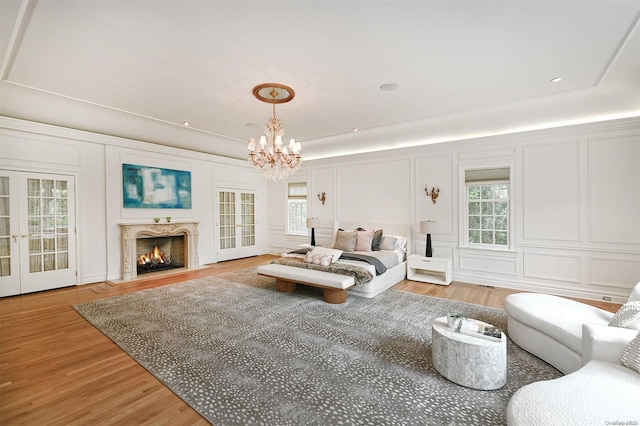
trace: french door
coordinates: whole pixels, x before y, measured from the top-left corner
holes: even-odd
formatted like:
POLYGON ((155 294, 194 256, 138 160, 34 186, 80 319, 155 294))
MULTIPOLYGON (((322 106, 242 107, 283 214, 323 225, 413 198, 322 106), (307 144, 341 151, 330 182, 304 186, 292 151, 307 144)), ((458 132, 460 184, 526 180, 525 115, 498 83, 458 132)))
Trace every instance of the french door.
POLYGON ((14 295, 74 285, 77 283, 76 273, 75 204, 75 180, 73 176, 45 174, 0 170, 0 296, 14 295))
POLYGON ((257 255, 256 235, 255 192, 242 190, 226 189, 221 189, 216 192, 218 215, 216 226, 218 233, 217 261, 221 261, 257 255))

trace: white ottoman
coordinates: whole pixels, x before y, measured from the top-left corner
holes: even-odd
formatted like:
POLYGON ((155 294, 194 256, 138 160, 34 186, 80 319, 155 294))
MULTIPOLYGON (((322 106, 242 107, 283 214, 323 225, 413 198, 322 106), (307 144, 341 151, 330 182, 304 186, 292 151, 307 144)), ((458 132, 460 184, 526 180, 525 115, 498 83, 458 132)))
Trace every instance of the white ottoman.
POLYGON ((435 319, 432 325, 432 362, 434 367, 441 375, 455 383, 474 389, 485 390, 494 390, 503 386, 506 382, 506 368, 507 362, 506 337, 503 333, 499 342, 484 339, 459 333, 447 325, 446 317, 435 319))

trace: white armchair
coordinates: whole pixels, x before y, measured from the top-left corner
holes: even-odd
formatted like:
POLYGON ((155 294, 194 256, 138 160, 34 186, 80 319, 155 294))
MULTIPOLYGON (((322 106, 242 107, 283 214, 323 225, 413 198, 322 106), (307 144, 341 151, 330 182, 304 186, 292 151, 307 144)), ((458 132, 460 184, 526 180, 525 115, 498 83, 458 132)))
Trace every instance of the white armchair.
MULTIPOLYGON (((613 313, 576 301, 547 294, 529 293, 516 293, 506 297, 504 304, 508 320, 508 336, 519 346, 549 363, 566 374, 573 373, 592 359, 619 360, 624 348, 635 336, 638 330, 636 324, 628 328, 608 326, 614 317, 613 313)), ((640 298, 640 283, 637 283, 627 302, 637 302, 640 298)))
POLYGON ((518 390, 510 400, 507 409, 507 426, 552 426, 569 424, 590 425, 616 424, 620 423, 637 424, 640 420, 640 406, 638 398, 640 387, 640 332, 636 329, 640 323, 638 308, 640 297, 640 284, 638 282, 624 307, 615 315, 588 305, 555 296, 522 293, 509 296, 505 302, 508 318, 509 337, 520 346, 550 363, 568 375, 556 379, 532 383, 518 390), (614 323, 621 326, 608 325, 615 316, 614 323))

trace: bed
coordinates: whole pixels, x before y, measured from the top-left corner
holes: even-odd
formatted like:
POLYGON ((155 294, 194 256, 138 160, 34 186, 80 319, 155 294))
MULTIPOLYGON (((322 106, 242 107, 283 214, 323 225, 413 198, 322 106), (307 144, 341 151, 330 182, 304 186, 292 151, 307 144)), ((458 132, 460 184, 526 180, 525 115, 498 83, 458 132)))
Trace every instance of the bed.
MULTIPOLYGON (((334 226, 334 241, 330 247, 312 247, 288 253, 258 273, 284 279, 290 283, 298 282, 303 284, 338 290, 342 292, 356 295, 368 298, 372 298, 406 278, 406 261, 411 243, 411 233, 409 224, 347 222, 336 222, 334 226), (336 269, 353 269, 353 281, 333 272, 336 269), (339 258, 332 259, 333 263, 324 265, 317 261, 319 257, 326 261, 327 256, 336 255, 335 250, 342 251, 339 258), (354 248, 351 244, 354 231, 358 242, 354 248), (316 252, 316 260, 315 264, 310 260, 316 252), (368 240, 373 230, 373 239, 368 240)), ((340 275, 346 271, 339 271, 340 275)))

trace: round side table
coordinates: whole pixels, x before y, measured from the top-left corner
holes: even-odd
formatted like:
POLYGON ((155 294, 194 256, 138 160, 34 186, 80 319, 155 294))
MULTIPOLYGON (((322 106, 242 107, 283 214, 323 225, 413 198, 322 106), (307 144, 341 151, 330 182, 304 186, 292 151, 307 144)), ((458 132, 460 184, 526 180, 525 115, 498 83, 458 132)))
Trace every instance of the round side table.
POLYGON ((474 389, 485 390, 494 390, 503 386, 506 382, 506 337, 503 333, 499 342, 459 333, 448 326, 446 317, 436 318, 432 324, 432 362, 434 367, 441 375, 455 383, 474 389))

